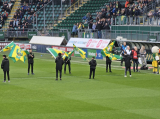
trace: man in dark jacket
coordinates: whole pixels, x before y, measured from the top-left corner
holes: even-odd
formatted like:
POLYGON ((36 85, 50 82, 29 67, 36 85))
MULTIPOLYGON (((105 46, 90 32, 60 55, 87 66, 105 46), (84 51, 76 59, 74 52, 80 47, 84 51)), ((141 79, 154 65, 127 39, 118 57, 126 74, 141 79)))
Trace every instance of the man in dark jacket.
POLYGON ((126 52, 125 50, 124 55, 125 59, 124 57, 125 63, 125 76, 123 77, 127 77, 127 69, 129 71, 130 75, 131 78, 131 65, 132 61, 131 60, 131 56, 126 53, 126 52))
POLYGON ((107 56, 106 57, 106 72, 108 72, 108 65, 109 67, 109 72, 113 72, 111 70, 111 62, 112 62, 110 58, 107 56))
POLYGON ((30 68, 30 64, 31 66, 31 71, 32 75, 34 75, 33 71, 33 67, 34 59, 33 61, 34 57, 34 54, 32 53, 32 49, 29 49, 29 54, 27 55, 28 57, 28 74, 29 76, 30 68))
POLYGON ((95 76, 95 71, 97 63, 96 62, 95 58, 93 56, 92 59, 89 63, 90 67, 90 74, 89 79, 91 79, 92 71, 93 73, 93 80, 95 76))
POLYGON ((136 6, 135 15, 136 24, 139 24, 139 19, 140 11, 136 6))
POLYGON ((3 60, 1 66, 2 70, 3 68, 4 74, 4 82, 6 82, 6 74, 7 72, 8 82, 10 82, 9 71, 9 61, 6 57, 6 55, 3 55, 3 60))
POLYGON ((66 66, 68 63, 69 70, 70 75, 71 73, 71 69, 70 64, 71 56, 70 58, 66 57, 65 60, 64 73, 66 73, 66 66))
POLYGON ((101 31, 102 29, 102 25, 99 20, 98 23, 96 27, 97 30, 98 28, 98 38, 101 38, 102 36, 101 31))
POLYGON ((60 80, 63 80, 61 79, 62 75, 62 66, 64 63, 63 59, 61 55, 61 53, 59 53, 58 56, 55 61, 56 65, 56 80, 58 80, 58 70, 60 73, 60 80))

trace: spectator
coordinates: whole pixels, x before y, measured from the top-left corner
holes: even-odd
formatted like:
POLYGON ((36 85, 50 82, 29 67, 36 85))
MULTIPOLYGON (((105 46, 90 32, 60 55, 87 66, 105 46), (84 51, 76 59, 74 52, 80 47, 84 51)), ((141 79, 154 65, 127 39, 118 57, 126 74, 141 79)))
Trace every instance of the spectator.
POLYGON ((14 28, 18 27, 18 20, 16 19, 14 19, 13 26, 14 28))
POLYGON ((22 23, 22 21, 20 20, 19 20, 18 25, 21 29, 22 23))
POLYGON ((24 26, 26 22, 23 20, 22 25, 23 26, 24 26))
POLYGON ((44 4, 47 4, 48 3, 47 0, 44 0, 44 4))
POLYGON ((116 0, 116 11, 120 10, 121 12, 121 5, 118 0, 117 2, 116 0))
POLYGON ((116 15, 118 16, 121 16, 121 11, 119 9, 116 15))
POLYGON ((27 21, 28 24, 31 25, 32 21, 30 17, 29 17, 27 21))
POLYGON ((78 27, 79 30, 82 31, 80 30, 84 29, 84 25, 80 22, 79 26, 78 27))
POLYGON ((98 23, 96 27, 97 30, 98 28, 98 38, 102 38, 101 32, 102 28, 102 25, 99 20, 98 23))
POLYGON ((21 19, 22 18, 20 14, 18 14, 17 17, 17 19, 21 19))
POLYGON ((15 19, 17 19, 17 14, 15 13, 13 17, 15 19))
POLYGON ((41 9, 40 8, 39 4, 37 4, 37 10, 41 9))
POLYGON ((4 14, 7 18, 8 16, 8 14, 5 10, 4 14))
POLYGON ((93 31, 95 31, 96 27, 96 23, 93 23, 92 28, 93 31))
POLYGON ((152 19, 153 15, 151 10, 148 14, 148 16, 150 20, 150 26, 152 23, 152 19))
POLYGON ((27 20, 27 16, 26 17, 25 15, 24 20, 26 23, 28 19, 27 20))
POLYGON ((0 6, 4 5, 2 4, 4 3, 0 0, 0 6))
POLYGON ((77 34, 77 25, 75 23, 72 29, 73 37, 77 34))
POLYGON ((20 25, 17 30, 18 32, 18 36, 21 36, 21 31, 22 31, 20 27, 20 25))
POLYGON ((115 4, 113 7, 112 14, 115 13, 116 15, 116 11, 115 4))
POLYGON ((24 26, 23 25, 24 29, 25 29, 29 28, 28 27, 26 22, 24 26))
POLYGON ((89 30, 92 31, 93 22, 91 20, 89 23, 89 30))
POLYGON ((29 8, 26 10, 30 16, 31 13, 31 9, 29 8))
POLYGON ((89 21, 92 21, 93 19, 91 15, 90 14, 89 21))
POLYGON ((9 26, 10 28, 13 27, 13 20, 11 20, 9 26))
POLYGON ((136 24, 139 24, 139 19, 140 11, 136 6, 135 12, 135 16, 136 24))
POLYGON ((103 29, 108 30, 110 30, 110 28, 107 22, 104 27, 103 28, 103 29))
POLYGON ((3 20, 4 20, 8 19, 7 18, 4 13, 2 14, 3 20))
POLYGON ((44 5, 43 0, 39 0, 39 5, 43 5, 43 3, 44 5))
POLYGON ((133 18, 134 12, 133 11, 133 7, 131 7, 129 11, 130 19, 130 25, 134 24, 133 23, 133 18))
POLYGON ((12 7, 12 3, 10 1, 8 4, 9 9, 13 8, 12 7))
POLYGON ((35 9, 33 9, 30 14, 31 15, 33 15, 35 11, 33 10, 35 9))
POLYGON ((127 8, 129 3, 129 2, 130 1, 126 0, 125 4, 125 8, 127 8))

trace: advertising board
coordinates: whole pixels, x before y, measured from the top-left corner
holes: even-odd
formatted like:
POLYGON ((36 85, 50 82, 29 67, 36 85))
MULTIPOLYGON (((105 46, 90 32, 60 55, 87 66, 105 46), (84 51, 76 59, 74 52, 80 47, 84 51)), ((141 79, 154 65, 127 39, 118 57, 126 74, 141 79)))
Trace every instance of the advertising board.
POLYGON ((106 47, 108 47, 106 46, 110 43, 110 39, 104 39, 106 40, 102 39, 91 39, 77 38, 71 38, 67 44, 68 47, 73 47, 73 44, 80 48, 96 49, 102 49, 106 47))

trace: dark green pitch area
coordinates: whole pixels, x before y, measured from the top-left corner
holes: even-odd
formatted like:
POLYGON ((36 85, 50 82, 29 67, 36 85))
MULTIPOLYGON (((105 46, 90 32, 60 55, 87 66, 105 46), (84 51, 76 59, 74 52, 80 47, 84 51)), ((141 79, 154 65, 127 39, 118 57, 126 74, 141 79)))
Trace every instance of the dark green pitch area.
MULTIPOLYGON (((95 79, 89 79, 89 66, 87 62, 80 58, 72 57, 72 65, 71 63, 72 70, 70 75, 67 69, 67 74, 62 74, 62 80, 55 81, 55 62, 50 54, 41 54, 35 53, 35 58, 34 71, 35 75, 27 75, 27 62, 23 63, 20 61, 14 63, 10 59, 10 72, 11 82, 3 83, 3 73, 1 69, 0 74, 0 119, 160 119, 160 75, 152 74, 152 70, 144 71, 139 72, 141 73, 132 73, 132 77, 124 78, 124 69, 120 66, 120 62, 112 62, 112 73, 105 73, 105 61, 97 60, 98 64, 96 71, 96 75, 95 79)), ((0 53, 0 59, 2 59, 2 53, 0 53)))

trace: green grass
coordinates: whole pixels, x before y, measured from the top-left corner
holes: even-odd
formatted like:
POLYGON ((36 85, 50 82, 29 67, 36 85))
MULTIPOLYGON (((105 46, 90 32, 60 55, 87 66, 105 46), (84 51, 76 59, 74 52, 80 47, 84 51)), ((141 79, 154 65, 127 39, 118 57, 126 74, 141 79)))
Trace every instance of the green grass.
MULTIPOLYGON (((34 71, 35 75, 27 75, 27 62, 23 63, 19 61, 14 63, 10 59, 10 72, 11 82, 3 83, 3 73, 4 72, 0 71, 0 119, 160 119, 160 80, 159 75, 152 74, 152 70, 144 71, 139 72, 141 73, 132 73, 132 77, 124 78, 124 69, 121 67, 119 62, 112 62, 112 73, 105 73, 105 61, 101 60, 97 60, 98 64, 96 71, 96 75, 95 79, 89 79, 89 67, 88 63, 80 58, 73 57, 71 66, 72 68, 72 74, 67 73, 62 75, 62 80, 55 81, 55 63, 53 59, 50 54, 42 54, 35 53, 35 57, 34 71)), ((2 57, 2 53, 0 53, 0 57, 2 57)))

